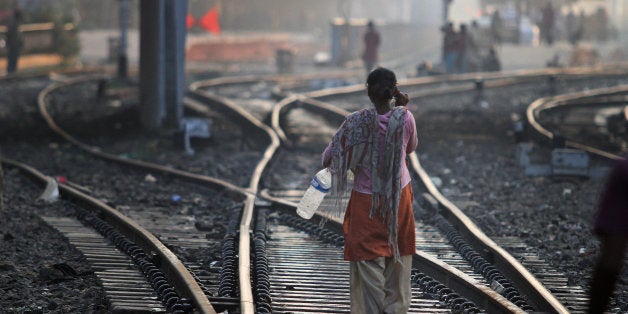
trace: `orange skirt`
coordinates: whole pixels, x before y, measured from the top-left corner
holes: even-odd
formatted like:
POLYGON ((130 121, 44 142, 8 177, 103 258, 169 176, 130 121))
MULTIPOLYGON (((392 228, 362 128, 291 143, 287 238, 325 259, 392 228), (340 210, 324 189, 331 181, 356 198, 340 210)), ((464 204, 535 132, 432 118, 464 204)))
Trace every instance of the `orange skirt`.
MULTIPOLYGON (((351 261, 358 261, 371 260, 380 257, 392 257, 393 253, 388 244, 388 229, 382 218, 377 214, 372 219, 369 217, 371 202, 371 195, 352 190, 350 198, 344 218, 343 228, 345 240, 344 253, 344 260, 351 261)), ((412 205, 413 201, 413 193, 411 184, 407 184, 402 190, 398 213, 398 244, 400 256, 412 254, 416 253, 415 225, 412 205)))

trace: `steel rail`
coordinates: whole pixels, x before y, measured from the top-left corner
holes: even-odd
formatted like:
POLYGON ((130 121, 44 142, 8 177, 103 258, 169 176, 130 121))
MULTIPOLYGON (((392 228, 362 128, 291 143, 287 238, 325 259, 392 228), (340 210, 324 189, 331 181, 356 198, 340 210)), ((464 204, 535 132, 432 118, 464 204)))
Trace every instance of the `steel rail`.
POLYGON ((125 158, 104 152, 98 147, 90 146, 78 140, 74 137, 58 126, 47 110, 47 106, 46 99, 47 95, 57 89, 74 84, 79 84, 89 81, 102 79, 104 77, 86 77, 72 79, 64 82, 53 83, 40 92, 38 96, 38 104, 40 113, 50 128, 67 141, 73 144, 97 157, 127 165, 131 165, 157 171, 193 181, 205 184, 235 199, 240 200, 244 199, 245 195, 250 193, 249 191, 225 181, 210 177, 196 174, 153 163, 138 160, 130 158, 125 158))
MULTIPOLYGON (((604 106, 604 100, 596 101, 595 99, 601 97, 610 97, 628 93, 628 84, 610 88, 604 88, 560 95, 552 97, 539 98, 533 102, 527 107, 526 112, 527 121, 532 127, 535 132, 542 137, 550 141, 555 137, 554 133, 543 126, 539 121, 540 116, 543 111, 556 109, 560 107, 569 106, 580 106, 595 105, 604 106)), ((601 157, 612 160, 618 160, 624 157, 587 145, 581 143, 573 139, 566 139, 565 144, 569 147, 580 149, 601 157)))
MULTIPOLYGON (((135 222, 107 204, 76 189, 64 183, 58 183, 60 194, 76 201, 84 204, 92 210, 98 212, 103 219, 118 229, 123 234, 139 245, 147 252, 155 252, 159 257, 161 262, 159 266, 173 283, 177 290, 193 301, 200 313, 216 313, 204 293, 186 268, 173 252, 168 249, 164 244, 151 233, 135 222)), ((43 174, 34 168, 20 162, 8 159, 0 158, 0 162, 19 169, 34 179, 44 184, 51 178, 43 174)))
MULTIPOLYGON (((459 289, 463 289, 467 292, 458 292, 473 302, 486 308, 489 309, 489 313, 523 313, 523 311, 505 298, 494 291, 480 284, 462 272, 440 261, 429 255, 417 250, 413 260, 413 264, 418 269, 430 276, 440 281, 450 284, 453 290, 459 289)), ((322 113, 326 111, 328 115, 333 116, 338 119, 343 119, 349 112, 319 101, 309 99, 301 96, 298 101, 281 103, 275 106, 273 114, 272 125, 277 132, 283 134, 282 128, 279 122, 279 112, 283 112, 299 106, 307 106, 307 109, 322 113)), ((342 222, 335 217, 317 212, 312 219, 316 222, 324 219, 328 220, 327 227, 342 235, 342 222)), ((296 209, 296 204, 292 202, 273 197, 267 190, 261 190, 260 195, 272 202, 280 208, 292 212, 296 209)), ((416 158, 415 152, 411 155, 416 158)))
MULTIPOLYGON (((453 76, 455 82, 474 82, 474 87, 463 86, 456 89, 460 92, 465 92, 472 88, 477 88, 478 81, 495 80, 486 84, 486 88, 496 88, 517 83, 538 81, 538 79, 559 74, 574 77, 591 75, 590 70, 575 70, 566 71, 538 71, 522 72, 519 77, 514 79, 510 76, 498 75, 487 75, 479 78, 476 74, 453 76)), ((241 294, 246 297, 243 300, 243 311, 248 311, 248 293, 241 293, 250 289, 250 272, 248 240, 248 234, 245 230, 250 230, 250 223, 253 207, 253 198, 248 194, 241 225, 241 234, 247 234, 244 238, 240 238, 240 256, 239 265, 241 273, 240 284, 241 294)), ((214 102, 228 105, 220 108, 229 108, 227 113, 229 117, 236 120, 241 119, 248 125, 258 129, 265 129, 262 124, 246 112, 233 105, 226 99, 212 95, 207 93, 203 93, 204 101, 214 102)), ((191 90, 198 93, 200 89, 214 86, 244 83, 253 83, 260 80, 260 77, 251 76, 243 79, 239 78, 224 78, 195 83, 191 85, 191 90)), ((428 84, 440 84, 444 78, 418 78, 419 83, 428 84)), ((302 96, 285 98, 282 103, 302 103, 302 96)), ((251 178, 251 183, 248 188, 250 192, 256 192, 256 182, 259 182, 260 176, 251 178)), ((294 79, 289 76, 270 76, 265 79, 278 81, 294 79)), ((288 145, 290 144, 280 128, 275 128, 275 133, 288 145)), ((261 161, 256 168, 255 173, 260 175, 267 162, 261 161)), ((274 109, 271 118, 273 124, 278 121, 279 115, 274 109)), ((441 90, 444 93, 452 92, 453 88, 441 90)), ((269 161, 277 147, 267 148, 272 151, 269 161)), ((330 111, 338 111, 332 106, 327 106, 330 111)), ((347 113, 338 112, 343 117, 347 113)), ((602 74, 608 76, 608 70, 602 74)), ((282 107, 281 103, 275 106, 282 107)), ((452 79, 450 76, 444 79, 452 79)))
POLYGON ((309 73, 296 75, 284 74, 260 75, 255 75, 233 76, 214 78, 195 82, 189 85, 189 89, 193 91, 201 91, 207 88, 220 86, 220 87, 232 85, 247 84, 251 84, 263 81, 270 81, 279 83, 279 84, 287 82, 300 82, 321 79, 329 79, 346 78, 352 76, 362 75, 363 71, 353 70, 355 71, 338 71, 319 73, 309 73))
MULTIPOLYGON (((248 188, 237 187, 228 182, 205 176, 128 158, 123 158, 103 152, 98 148, 89 146, 79 141, 59 127, 48 113, 46 107, 45 96, 57 88, 71 84, 78 84, 95 78, 81 78, 75 80, 51 85, 40 93, 39 102, 40 111, 51 128, 65 139, 83 149, 99 157, 129 165, 146 168, 174 175, 210 185, 214 189, 228 192, 229 196, 244 203, 244 209, 239 228, 240 232, 239 241, 239 269, 240 311, 244 313, 254 313, 254 303, 250 275, 250 232, 251 224, 256 197, 256 190, 266 164, 270 161, 280 142, 277 136, 272 129, 263 124, 249 113, 240 108, 228 99, 212 95, 192 89, 189 94, 193 97, 215 105, 217 110, 222 112, 245 128, 256 131, 258 135, 262 134, 266 136, 269 144, 253 173, 248 188)), ((186 105, 202 113, 207 110, 192 103, 186 105)))
POLYGON ((495 265, 508 278, 514 281, 513 285, 525 295, 533 297, 527 300, 540 311, 549 311, 553 313, 569 313, 569 311, 516 259, 492 240, 452 202, 443 196, 433 183, 427 173, 422 167, 416 154, 411 154, 410 159, 413 169, 420 178, 423 185, 436 200, 440 209, 440 214, 456 227, 457 231, 463 234, 473 247, 480 248, 479 252, 495 265))
MULTIPOLYGON (((230 100, 196 90, 190 90, 189 96, 215 105, 215 109, 226 115, 241 126, 256 133, 259 140, 259 134, 268 140, 268 145, 261 159, 256 166, 250 180, 249 187, 245 188, 239 187, 225 181, 172 168, 128 158, 123 158, 103 152, 97 147, 92 147, 81 142, 59 127, 47 111, 45 98, 48 94, 57 89, 70 85, 83 83, 87 81, 104 79, 102 77, 90 77, 86 78, 79 78, 53 84, 44 89, 38 96, 38 103, 40 111, 50 128, 66 140, 84 150, 98 157, 128 165, 149 169, 187 179, 208 185, 214 189, 221 191, 235 200, 244 202, 244 209, 239 228, 240 232, 239 239, 239 269, 240 311, 244 313, 254 313, 254 303, 251 284, 250 269, 250 231, 257 190, 263 171, 280 144, 278 137, 271 128, 263 124, 249 113, 239 107, 230 100)), ((201 113, 207 113, 207 109, 188 101, 185 105, 201 113)), ((196 306, 203 307, 202 303, 195 302, 196 306)))
MULTIPOLYGON (((495 313, 523 313, 523 311, 502 296, 488 288, 479 284, 462 272, 422 252, 418 251, 415 257, 415 263, 419 269, 425 269, 428 274, 432 274, 434 278, 442 281, 451 283, 458 288, 464 288, 471 292, 470 299, 488 308, 495 313), (487 295, 490 296, 487 301, 487 295)), ((284 145, 291 145, 281 127, 276 127, 279 123, 280 112, 289 105, 302 106, 307 106, 309 110, 323 111, 320 113, 333 112, 338 118, 339 123, 345 117, 348 112, 325 103, 305 98, 297 95, 286 98, 275 105, 271 117, 273 129, 277 134, 276 138, 281 138, 284 145), (309 106, 308 102, 315 102, 317 106, 309 106)), ((240 243, 240 265, 242 268, 243 260, 249 260, 248 245, 248 239, 246 243, 240 243)), ((250 228, 250 217, 246 209, 242 219, 241 228, 241 234, 250 228)), ((240 283, 250 283, 250 265, 247 264, 245 269, 240 275, 241 279, 240 283)), ((265 191, 261 191, 260 196, 272 202, 283 202, 271 196, 265 191)), ((341 233, 341 228, 342 224, 336 221, 330 227, 336 231, 341 233)), ((201 88, 206 88, 210 85, 204 84, 195 85, 191 90, 196 91, 201 88)), ((218 100, 222 103, 230 103, 230 101, 213 95, 214 100, 218 100)), ((208 98, 213 96, 206 93, 201 96, 208 98)), ((291 204, 293 210, 297 204, 291 204)), ((212 81, 215 83, 223 83, 219 81, 212 81)), ((241 116, 248 116, 247 112, 241 116)))
MULTIPOLYGON (((228 192, 230 196, 238 198, 245 203, 245 214, 243 214, 243 221, 248 220, 248 223, 242 223, 240 229, 241 235, 248 236, 250 229, 250 221, 254 207, 255 197, 257 193, 257 185, 255 182, 259 181, 266 165, 271 159, 277 147, 270 148, 277 144, 272 144, 267 148, 263 159, 257 166, 248 188, 241 188, 220 180, 204 176, 192 174, 174 169, 130 159, 122 158, 112 155, 100 152, 98 148, 88 146, 79 142, 56 126, 53 119, 49 118, 45 120, 53 129, 55 127, 60 130, 59 134, 67 140, 96 155, 104 158, 136 166, 149 168, 178 176, 181 176, 205 183, 217 189, 222 189, 228 192)), ((261 129, 268 134, 268 131, 263 124, 251 116, 245 117, 249 113, 242 110, 232 110, 238 106, 226 105, 228 114, 231 118, 242 119, 246 125, 251 126, 255 129, 261 129), (246 115, 241 115, 243 111, 246 115), (231 110, 232 114, 228 113, 231 110)), ((532 80, 562 73, 574 77, 591 75, 591 70, 572 70, 570 71, 542 71, 542 73, 528 72, 522 72, 521 75, 527 77, 527 79, 532 80)), ((440 81, 453 79, 464 80, 469 82, 474 81, 492 79, 497 80, 502 82, 488 84, 492 86, 497 86, 507 84, 503 76, 497 75, 479 76, 475 74, 463 75, 441 77, 440 81)), ((213 84, 238 84, 238 78, 230 78, 228 79, 218 79, 203 83, 198 82, 191 85, 193 91, 198 92, 198 89, 206 87, 213 84)), ((246 264, 239 264, 239 265, 244 276, 241 280, 241 288, 245 291, 250 291, 250 268, 246 267, 246 264)), ((199 97, 204 97, 206 101, 213 101, 219 104, 224 104, 226 99, 218 97, 212 97, 205 93, 199 97)), ((242 302, 243 311, 252 311, 253 301, 248 299, 246 292, 243 304, 242 302)), ((298 103, 302 104, 304 100, 315 102, 315 100, 306 99, 301 96, 295 96, 285 101, 288 103, 298 103)), ((274 143, 273 136, 277 137, 285 140, 285 136, 280 129, 274 129, 270 136, 273 143, 274 143)), ((41 92, 38 98, 41 112, 45 112, 45 93, 41 92)), ((250 254, 248 249, 245 253, 240 255, 240 261, 245 260, 250 264, 250 254)), ((440 79, 432 78, 422 78, 417 81, 431 82, 437 84, 440 79)), ((57 84, 60 86, 48 86, 47 93, 62 85, 63 84, 57 84)), ((274 124, 277 115, 273 109, 272 119, 274 124)), ((72 84, 75 80, 70 80, 62 83, 65 84, 72 84)), ((333 93, 333 91, 338 89, 325 90, 325 93, 333 93)), ((619 75, 622 70, 615 69, 619 75)), ((265 198, 262 191, 259 195, 265 198)), ((289 76, 276 76, 279 77, 287 77, 289 80, 289 76)), ((359 90, 364 90, 360 85, 359 90)), ((185 106, 191 106, 188 102, 185 106)), ((240 239, 241 244, 245 241, 240 239)), ((606 71, 604 75, 609 75, 606 71)), ((247 246, 250 241, 246 241, 247 246)), ((344 114, 340 113, 343 118, 344 114)), ((601 73, 601 70, 596 71, 601 73)))
MULTIPOLYGON (((574 78, 581 76, 589 77, 593 72, 602 75, 609 75, 609 70, 572 69, 568 70, 553 70, 539 71, 521 71, 513 81, 511 73, 506 75, 500 74, 492 74, 480 76, 476 74, 449 76, 437 78, 421 78, 405 84, 438 84, 446 80, 452 80, 456 82, 474 82, 477 89, 477 82, 492 81, 486 85, 494 88, 527 81, 532 82, 542 78, 552 77, 556 75, 568 76, 574 78)), ((294 103, 302 105, 307 101, 312 102, 316 100, 308 99, 303 96, 293 96, 275 105, 271 117, 271 124, 277 135, 287 147, 291 144, 281 128, 277 127, 281 111, 285 109, 286 105, 294 103)), ((257 76, 250 76, 243 78, 223 78, 194 83, 190 86, 193 91, 215 86, 234 84, 253 83, 261 79, 257 76)), ((356 86, 344 87, 315 92, 305 93, 309 97, 323 97, 327 95, 350 94, 364 91, 362 86, 356 86)), ((498 248, 493 250, 500 256, 505 253, 508 266, 515 262, 515 268, 525 269, 513 258, 497 245, 492 243, 498 248)), ((334 112, 343 118, 349 113, 318 101, 318 105, 328 111, 334 112)), ((566 312, 563 306, 549 294, 548 303, 559 313, 566 312)), ((545 289, 535 278, 527 273, 526 279, 533 282, 531 285, 539 290, 545 289)), ((250 283, 249 269, 245 269, 246 280, 240 280, 250 283)), ((459 92, 469 91, 469 87, 457 87, 459 92)), ((250 225, 244 224, 240 233, 250 229, 250 225)), ((259 194, 265 198, 270 197, 267 192, 263 191, 259 194)), ((443 93, 452 92, 451 88, 442 90, 443 93)), ((248 260, 248 252, 240 255, 248 260)), ((278 76, 266 79, 278 81, 278 76)), ((243 219, 249 219, 247 214, 243 219)), ((427 91, 426 95, 432 95, 427 91)), ((254 188, 250 185, 249 189, 254 188)))
MULTIPOLYGON (((128 165, 156 171, 210 186, 212 188, 222 192, 226 195, 238 201, 244 201, 253 198, 255 195, 246 189, 238 187, 228 182, 209 177, 155 164, 127 158, 121 158, 117 156, 103 152, 97 147, 92 147, 81 142, 59 127, 47 111, 47 107, 46 98, 48 94, 57 89, 71 85, 104 78, 101 76, 97 77, 77 78, 62 82, 51 84, 39 93, 38 98, 38 104, 40 113, 50 128, 64 139, 91 154, 104 159, 128 165)), ((202 313, 216 313, 213 307, 198 284, 187 270, 183 267, 187 275, 179 275, 173 279, 186 278, 192 278, 192 281, 179 282, 176 286, 188 286, 183 291, 189 299, 193 301, 198 311, 202 313)))
POLYGON ((281 144, 279 138, 275 133, 272 128, 268 127, 248 112, 238 106, 230 100, 225 98, 210 94, 193 87, 189 93, 195 97, 216 105, 216 109, 226 114, 232 119, 239 122, 240 126, 251 130, 254 138, 258 139, 265 138, 268 144, 261 158, 258 162, 250 178, 248 189, 252 194, 248 194, 244 203, 245 205, 239 228, 240 232, 238 249, 239 255, 238 263, 239 267, 239 283, 240 291, 241 313, 248 314, 255 313, 255 307, 252 288, 250 248, 251 241, 252 221, 258 187, 264 171, 281 144))
MULTIPOLYGON (((568 313, 567 309, 531 274, 511 255, 496 244, 475 226, 456 206, 441 195, 431 182, 418 161, 415 155, 412 163, 416 173, 420 174, 421 180, 435 197, 448 220, 456 226, 464 226, 463 230, 467 237, 472 236, 475 246, 485 246, 489 252, 488 259, 496 262, 499 269, 509 277, 516 280, 515 286, 525 294, 534 297, 532 304, 538 308, 557 313, 568 313)), ((497 88, 523 82, 535 81, 543 77, 552 77, 560 75, 567 79, 588 78, 592 75, 608 76, 609 72, 613 75, 620 75, 625 74, 625 69, 614 68, 606 69, 575 69, 566 71, 562 70, 538 71, 528 71, 521 73, 519 77, 511 77, 507 80, 500 80, 501 76, 492 75, 487 78, 497 80, 487 83, 484 88, 497 88)), ((329 104, 307 98, 309 97, 321 99, 330 96, 347 95, 363 93, 363 86, 349 86, 306 93, 298 100, 301 107, 305 101, 315 106, 308 109, 319 107, 344 117, 349 113, 329 104)), ((271 116, 271 123, 283 140, 289 142, 279 125, 279 117, 287 108, 276 107, 271 116)), ((455 86, 435 91, 422 92, 412 97, 468 91, 472 88, 465 86, 455 86)), ((434 79, 420 78, 411 83, 405 81, 399 86, 409 86, 415 84, 426 84, 435 83, 434 79)), ((467 76, 458 79, 477 82, 478 76, 471 77, 467 76)), ((486 76, 479 80, 487 80, 486 76)))
MULTIPOLYGON (((414 253, 413 262, 413 267, 420 270, 427 275, 447 285, 462 296, 483 307, 489 313, 526 313, 508 300, 494 291, 478 282, 463 272, 439 260, 433 256, 418 250, 414 253)), ((287 200, 272 196, 267 189, 260 190, 260 196, 272 202, 274 207, 293 214, 298 204, 287 200)), ((310 219, 316 224, 325 219, 325 227, 337 233, 342 234, 342 222, 336 217, 323 213, 317 213, 310 219)))
POLYGON ((517 280, 514 285, 526 295, 535 297, 530 302, 539 309, 545 310, 549 309, 557 313, 568 313, 568 310, 522 265, 511 255, 488 237, 456 206, 439 192, 432 182, 429 176, 422 167, 417 156, 414 153, 409 156, 413 170, 420 177, 420 182, 438 202, 441 209, 441 213, 449 222, 453 224, 460 233, 483 255, 488 255, 488 260, 496 264, 497 268, 501 270, 508 278, 517 280), (490 253, 488 254, 484 253, 487 249, 490 253), (533 302, 538 299, 543 301, 533 302))
MULTIPOLYGON (((589 78, 592 76, 622 76, 628 74, 628 65, 610 67, 580 68, 525 70, 483 73, 473 73, 423 77, 406 79, 398 81, 398 85, 401 89, 416 86, 441 85, 444 83, 454 83, 458 84, 465 83, 480 83, 497 82, 486 86, 493 87, 506 86, 514 83, 531 82, 537 82, 540 80, 544 80, 560 78, 568 79, 589 78)), ((360 84, 357 85, 332 88, 305 93, 302 94, 306 97, 319 100, 323 100, 328 97, 358 95, 364 92, 364 86, 360 84)), ((433 93, 434 91, 414 94, 410 92, 410 96, 415 97, 426 95, 438 95, 433 93)), ((451 90, 448 87, 439 89, 441 94, 451 90)), ((466 91, 470 87, 460 87, 459 92, 466 91)))
POLYGON ((98 73, 102 73, 102 69, 98 67, 82 67, 80 68, 62 68, 54 70, 47 69, 43 70, 34 70, 26 72, 21 72, 11 73, 4 76, 0 77, 0 82, 4 83, 7 82, 25 80, 29 80, 41 78, 43 79, 46 78, 53 81, 61 81, 66 80, 68 76, 79 75, 84 75, 89 74, 94 75, 98 73))
MULTIPOLYGON (((493 261, 500 270, 510 278, 515 280, 514 285, 525 294, 532 297, 531 303, 541 310, 559 313, 568 313, 567 309, 522 265, 506 251, 489 238, 465 215, 451 202, 444 197, 435 187, 419 163, 418 159, 415 155, 411 158, 413 168, 420 178, 422 183, 435 198, 441 209, 441 214, 461 232, 476 248, 480 247, 480 252, 489 252, 484 254, 488 260, 493 261)), ((310 103, 309 109, 313 109, 317 111, 330 109, 336 107, 319 101, 312 101, 304 96, 299 101, 301 107, 305 103, 310 103)), ((279 122, 279 113, 288 109, 275 107, 272 117, 272 124, 275 129, 281 129, 279 122)), ((498 82, 494 84, 489 84, 489 87, 500 87, 517 83, 517 79, 507 82, 498 82)), ((350 113, 339 109, 329 110, 342 117, 350 113)), ((316 95, 332 95, 330 91, 312 93, 316 95)), ((452 87, 457 91, 464 91, 469 87, 452 87)), ((340 88, 346 91, 350 88, 340 88)), ((437 91, 438 94, 446 91, 437 91)), ((352 86, 350 93, 354 92, 352 86)), ((363 87, 359 88, 363 93, 363 87)))

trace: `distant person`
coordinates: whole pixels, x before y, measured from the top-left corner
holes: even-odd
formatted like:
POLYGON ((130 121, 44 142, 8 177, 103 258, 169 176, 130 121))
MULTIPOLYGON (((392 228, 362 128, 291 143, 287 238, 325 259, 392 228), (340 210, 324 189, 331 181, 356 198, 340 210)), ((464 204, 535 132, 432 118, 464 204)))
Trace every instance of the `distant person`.
POLYGON ((608 40, 609 34, 609 18, 605 8, 599 7, 596 11, 592 18, 592 31, 595 35, 595 40, 604 42, 608 40))
POLYGON ((7 33, 7 73, 12 73, 16 72, 17 68, 20 51, 22 47, 22 40, 21 35, 19 30, 19 26, 21 22, 21 12, 17 9, 13 12, 13 16, 8 26, 7 33))
POLYGON ((565 19, 565 31, 567 39, 570 43, 571 44, 575 46, 579 40, 578 29, 578 21, 573 10, 571 9, 570 9, 565 19))
POLYGON ((408 97, 397 89, 396 75, 390 69, 377 68, 369 74, 366 83, 367 93, 373 107, 353 112, 348 115, 322 154, 322 165, 330 168, 332 175, 332 195, 341 196, 349 192, 347 178, 350 169, 354 176, 343 224, 343 231, 345 239, 344 259, 350 262, 350 301, 351 313, 407 313, 411 300, 411 277, 412 257, 416 251, 415 228, 413 212, 413 194, 410 174, 406 162, 406 156, 415 151, 417 144, 417 134, 414 115, 407 109, 408 97))
POLYGON ((458 36, 454 29, 453 23, 449 22, 442 30, 443 34, 443 62, 445 67, 445 71, 447 74, 456 73, 456 63, 458 59, 458 53, 457 44, 458 36))
POLYGON ((554 9, 552 3, 548 1, 547 5, 543 8, 542 13, 540 29, 541 37, 548 45, 552 45, 554 40, 555 24, 556 14, 554 9))
POLYGON ((498 56, 495 47, 490 47, 488 53, 484 62, 484 71, 491 72, 501 71, 501 63, 498 56))
POLYGON ((467 73, 469 69, 469 62, 474 51, 475 47, 474 39, 471 34, 468 30, 466 24, 461 24, 460 29, 457 35, 455 48, 457 51, 457 56, 456 65, 457 73, 467 73))
POLYGON ((608 177, 605 188, 601 196, 594 223, 593 231, 601 241, 601 248, 593 272, 592 280, 589 289, 590 304, 587 313, 603 313, 606 309, 621 272, 628 243, 628 159, 624 155, 624 159, 617 161, 608 177))
POLYGON ((583 29, 583 35, 582 39, 590 39, 594 36, 589 26, 591 24, 590 21, 591 17, 585 14, 584 10, 581 10, 579 16, 579 24, 582 29, 583 29))
POLYGON ((362 57, 367 74, 373 69, 378 60, 378 50, 381 43, 381 37, 379 33, 376 29, 373 21, 369 21, 367 25, 367 30, 363 37, 364 47, 364 51, 362 57))
POLYGON ((502 43, 502 38, 501 34, 504 26, 503 21, 499 12, 499 10, 495 10, 491 16, 491 18, 490 31, 493 42, 498 45, 502 43))

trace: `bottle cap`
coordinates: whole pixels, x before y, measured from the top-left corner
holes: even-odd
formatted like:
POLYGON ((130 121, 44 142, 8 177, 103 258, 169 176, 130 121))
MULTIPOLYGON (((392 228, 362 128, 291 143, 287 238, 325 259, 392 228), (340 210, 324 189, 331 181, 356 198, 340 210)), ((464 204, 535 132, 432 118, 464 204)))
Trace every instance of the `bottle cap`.
POLYGON ((329 192, 330 188, 324 188, 322 183, 321 183, 317 177, 314 177, 311 182, 310 184, 314 187, 321 192, 325 193, 329 192))

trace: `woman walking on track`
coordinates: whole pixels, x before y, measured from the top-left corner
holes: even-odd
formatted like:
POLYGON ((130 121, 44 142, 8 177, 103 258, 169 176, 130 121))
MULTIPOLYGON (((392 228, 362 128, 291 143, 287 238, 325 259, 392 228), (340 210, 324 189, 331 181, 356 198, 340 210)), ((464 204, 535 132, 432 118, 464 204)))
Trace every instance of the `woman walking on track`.
POLYGON ((369 73, 366 84, 368 96, 375 108, 364 109, 351 113, 337 131, 322 155, 323 166, 330 168, 332 175, 332 195, 339 196, 347 191, 347 173, 350 169, 354 175, 353 186, 347 206, 343 225, 345 240, 344 259, 350 262, 350 279, 351 313, 407 313, 411 299, 411 284, 410 280, 412 256, 415 252, 415 226, 412 206, 413 194, 406 156, 414 151, 417 145, 417 134, 414 116, 405 106, 409 101, 408 96, 398 91, 395 73, 381 66, 369 73))

